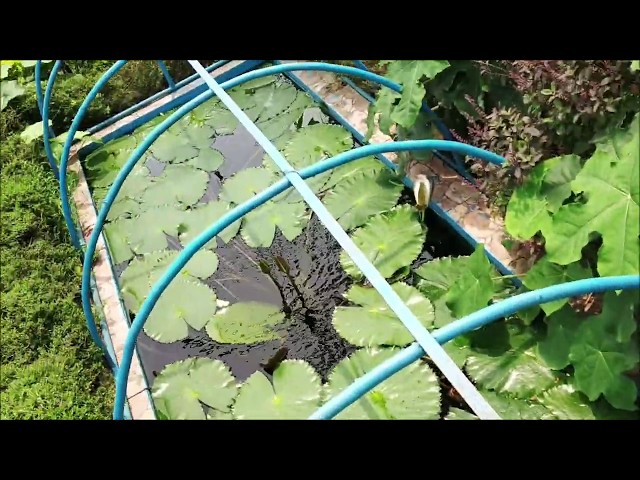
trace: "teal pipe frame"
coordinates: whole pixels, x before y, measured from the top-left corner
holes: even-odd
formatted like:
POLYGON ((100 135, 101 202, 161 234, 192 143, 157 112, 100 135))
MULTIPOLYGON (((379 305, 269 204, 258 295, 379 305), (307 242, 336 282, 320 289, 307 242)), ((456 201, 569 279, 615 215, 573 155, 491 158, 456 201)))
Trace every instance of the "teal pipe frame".
MULTIPOLYGON (((66 138, 60 161, 60 166, 59 185, 63 211, 65 219, 73 245, 80 250, 81 246, 77 231, 73 222, 67 188, 67 169, 70 151, 73 141, 82 120, 91 103, 106 84, 127 62, 126 60, 119 60, 106 71, 90 91, 85 98, 74 118, 66 138)), ((94 323, 90 329, 91 334, 95 341, 100 338, 94 323)), ((105 355, 109 353, 103 348, 105 355)), ((49 90, 49 84, 46 89, 49 90)), ((98 344, 102 344, 101 340, 98 344)))
MULTIPOLYGON (((523 293, 506 299, 475 312, 433 332, 434 338, 441 344, 500 319, 528 308, 552 301, 585 294, 616 290, 636 289, 640 288, 640 274, 623 276, 601 277, 573 281, 523 293)), ((419 360, 425 353, 418 343, 413 343, 359 378, 317 410, 309 419, 316 420, 331 419, 378 385, 405 367, 419 360)))
MULTIPOLYGON (((53 89, 58 72, 62 65, 62 60, 57 60, 53 67, 48 80, 43 101, 43 106, 41 114, 43 122, 43 139, 46 156, 55 176, 55 178, 59 180, 61 176, 58 168, 56 159, 53 154, 51 147, 51 140, 49 127, 49 108, 53 89)), ((75 236, 71 233, 72 241, 75 236)), ((63 210, 64 208, 64 201, 63 203, 63 210)))

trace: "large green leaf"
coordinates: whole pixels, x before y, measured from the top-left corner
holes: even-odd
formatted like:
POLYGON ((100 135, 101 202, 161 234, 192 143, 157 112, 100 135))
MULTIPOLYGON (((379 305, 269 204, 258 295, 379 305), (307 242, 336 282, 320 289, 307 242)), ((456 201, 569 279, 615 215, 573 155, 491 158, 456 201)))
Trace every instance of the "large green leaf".
MULTIPOLYGON (((179 252, 175 251, 157 251, 136 258, 130 263, 120 277, 120 283, 126 305, 133 313, 137 313, 140 306, 147 296, 152 285, 176 258, 179 252)), ((181 271, 181 275, 193 280, 197 278, 205 279, 214 274, 218 267, 218 257, 214 252, 207 250, 200 250, 193 256, 181 271)))
MULTIPOLYGON (((437 377, 427 364, 419 360, 404 368, 378 385, 340 413, 334 418, 343 420, 378 419, 383 420, 436 419, 440 418, 440 387, 437 377)), ((401 350, 397 348, 373 349, 359 349, 337 365, 330 375, 326 386, 327 398, 333 397, 348 387, 356 380, 401 350)))
POLYGON ((552 213, 556 212, 572 192, 571 183, 580 170, 580 158, 575 155, 567 155, 549 159, 537 165, 531 172, 522 186, 516 189, 510 198, 505 219, 505 227, 511 236, 518 239, 527 240, 534 236, 538 231, 546 232, 552 223, 552 213))
POLYGON ((572 344, 573 345, 577 329, 583 320, 569 305, 565 305, 564 307, 546 318, 547 326, 547 331, 545 339, 540 342, 538 346, 538 352, 547 365, 556 370, 561 370, 570 364, 569 355, 572 344))
MULTIPOLYGON (((562 283, 574 281, 592 277, 590 270, 581 266, 578 261, 567 266, 558 265, 549 261, 547 255, 537 262, 527 273, 523 281, 524 285, 531 290, 535 290, 562 283)), ((561 308, 567 303, 568 299, 562 299, 544 304, 540 305, 547 315, 550 315, 561 308)))
POLYGON ((3 80, 0 90, 0 111, 4 110, 11 100, 18 97, 22 95, 26 92, 26 89, 22 86, 15 80, 3 80))
POLYGON ((435 327, 441 327, 456 319, 472 313, 486 306, 495 295, 503 290, 498 273, 486 256, 483 244, 478 244, 472 255, 468 256, 438 258, 427 262, 414 271, 421 279, 418 283, 418 289, 426 295, 434 304, 435 312, 435 327))
POLYGON ((299 91, 296 97, 286 111, 266 121, 258 121, 257 124, 266 137, 272 142, 281 137, 286 133, 295 131, 295 124, 300 118, 308 107, 312 106, 313 102, 309 96, 299 91))
POLYGON ((538 338, 530 328, 510 325, 510 347, 506 352, 473 353, 467 358, 466 370, 469 375, 480 387, 520 398, 528 398, 545 390, 555 383, 556 377, 552 371, 537 354, 538 338))
MULTIPOLYGON (((337 332, 350 343, 357 346, 404 346, 412 342, 414 338, 396 315, 388 306, 376 289, 354 285, 346 292, 345 297, 358 306, 337 307, 334 312, 333 325, 337 332)), ((427 328, 431 327, 434 317, 433 306, 417 289, 404 283, 396 283, 391 286, 423 325, 427 328)))
POLYGON ((283 234, 288 240, 292 241, 302 233, 308 222, 308 217, 305 213, 307 209, 306 203, 300 202, 292 203, 278 202, 272 200, 247 214, 242 221, 241 235, 246 244, 251 247, 268 247, 272 244, 276 231, 277 226, 283 234))
POLYGON ((198 156, 187 160, 184 164, 209 172, 212 172, 218 170, 224 162, 224 157, 220 151, 210 148, 204 148, 199 151, 198 156))
POLYGON ((230 178, 224 181, 222 188, 219 195, 220 200, 235 204, 241 204, 267 188, 275 182, 275 178, 271 172, 261 167, 254 167, 241 170, 230 178))
POLYGON ((253 99, 259 109, 259 112, 256 117, 258 121, 266 121, 285 111, 292 104, 295 99, 297 94, 297 90, 293 85, 287 84, 273 84, 256 89, 253 99))
POLYGON ((218 310, 206 327, 207 334, 214 340, 221 343, 238 344, 253 344, 278 339, 279 337, 275 329, 285 318, 281 308, 273 305, 257 302, 241 302, 218 310))
MULTIPOLYGON (((431 79, 449 66, 449 62, 445 60, 396 60, 388 62, 386 77, 402 85, 402 93, 398 94, 390 89, 382 87, 378 92, 376 102, 369 109, 369 125, 372 126, 372 121, 375 114, 381 113, 380 126, 383 133, 389 134, 392 121, 405 128, 409 128, 414 124, 422 106, 422 101, 426 93, 423 83, 424 79, 431 79)), ((372 133, 371 127, 367 135, 372 133)))
MULTIPOLYGON (((401 205, 388 212, 372 217, 367 224, 357 229, 352 233, 351 238, 355 244, 373 264, 385 278, 391 277, 396 271, 412 262, 421 252, 425 238, 425 231, 419 220, 417 211, 408 205, 401 205)), ((357 279, 363 278, 359 269, 348 255, 342 250, 340 258, 341 265, 348 274, 357 279)))
POLYGON ((466 411, 453 407, 449 409, 449 413, 445 418, 445 420, 479 420, 479 418, 471 413, 466 411))
POLYGON ((177 420, 181 419, 190 420, 204 420, 207 416, 202 404, 210 408, 208 417, 218 419, 231 419, 231 405, 237 394, 237 386, 232 375, 222 361, 205 358, 193 358, 170 364, 163 369, 154 381, 152 391, 155 407, 160 419, 177 420))
POLYGON ((397 181, 390 171, 371 170, 361 172, 343 180, 324 198, 323 202, 328 210, 345 230, 350 230, 365 223, 370 216, 387 211, 395 206, 404 187, 401 183, 397 181))
MULTIPOLYGON (((188 337, 189 333, 188 326, 199 331, 209 322, 216 311, 217 305, 217 298, 215 292, 200 282, 188 280, 184 275, 174 279, 160 297, 144 326, 145 333, 153 339, 161 343, 171 343, 188 337)), ((156 280, 152 277, 152 283, 156 280)))
MULTIPOLYGON (((165 249, 167 245, 167 239, 166 235, 177 236, 180 224, 185 212, 170 205, 154 208, 143 211, 140 215, 130 218, 121 217, 112 222, 105 227, 110 245, 112 241, 128 245, 129 249, 139 255, 165 249)), ((115 264, 132 257, 125 258, 120 254, 112 251, 115 264)))
POLYGON ((338 154, 346 151, 352 148, 353 144, 353 140, 350 133, 343 127, 339 125, 323 124, 314 124, 298 130, 284 148, 284 156, 293 167, 299 170, 312 165, 322 158, 330 158, 338 154))
POLYGON ((161 162, 168 163, 172 162, 177 163, 182 162, 188 159, 196 157, 199 153, 198 149, 191 145, 190 139, 186 136, 177 134, 170 131, 166 131, 154 142, 149 149, 155 159, 161 162))
MULTIPOLYGON (((41 121, 30 125, 25 128, 20 134, 20 138, 26 143, 31 143, 35 140, 42 137, 44 133, 43 128, 44 123, 41 121)), ((49 121, 49 125, 53 125, 50 119, 49 121)))
POLYGON ((260 420, 276 419, 281 420, 307 419, 320 405, 322 392, 321 379, 311 366, 300 360, 284 360, 273 373, 273 385, 263 373, 257 372, 250 376, 241 386, 233 410, 234 417, 239 420, 251 419, 260 420))
POLYGON ((209 181, 207 173, 194 167, 182 165, 170 165, 165 168, 161 176, 154 179, 152 183, 144 192, 141 197, 140 201, 152 205, 158 205, 173 204, 187 206, 193 205, 200 200, 205 192, 209 181))
POLYGON ((590 401, 594 401, 602 394, 610 404, 619 409, 636 411, 637 386, 625 373, 638 365, 640 360, 637 339, 632 337, 636 327, 632 308, 638 301, 636 292, 625 291, 618 296, 613 292, 606 294, 602 313, 581 323, 576 332, 574 342, 570 349, 569 358, 575 370, 575 386, 581 391, 586 394, 590 401))
POLYGON ((637 365, 639 360, 637 341, 635 333, 637 327, 634 315, 634 308, 638 303, 637 292, 625 291, 618 295, 614 292, 606 293, 604 299, 603 310, 600 315, 582 318, 567 306, 547 318, 548 328, 546 339, 539 344, 539 353, 552 368, 561 369, 570 364, 574 367, 575 386, 593 402, 602 394, 614 407, 627 410, 636 410, 634 405, 637 394, 637 388, 625 372, 637 365))
MULTIPOLYGON (((350 133, 340 125, 322 124, 314 124, 300 129, 291 135, 280 149, 286 160, 297 170, 301 170, 323 159, 327 159, 353 148, 353 139, 350 133)), ((313 191, 317 193, 333 185, 333 183, 326 184, 332 177, 333 172, 329 171, 306 180, 313 191)), ((274 172, 279 177, 283 175, 270 156, 265 155, 264 163, 266 168, 274 172)))
MULTIPOLYGON (((231 210, 229 204, 223 201, 213 201, 204 205, 200 205, 185 212, 181 219, 181 224, 179 230, 179 238, 182 244, 185 246, 231 210)), ((233 223, 222 231, 217 237, 221 238, 226 243, 235 237, 240 227, 241 221, 239 220, 233 223)), ((209 248, 215 248, 217 245, 215 238, 205 245, 209 248)))
POLYGON ((598 273, 602 276, 640 274, 640 224, 637 220, 640 216, 640 115, 637 115, 628 131, 620 131, 606 143, 597 146, 596 150, 572 183, 572 189, 576 192, 583 192, 586 197, 586 203, 574 203, 562 206, 554 216, 551 225, 543 231, 546 241, 545 247, 550 261, 563 265, 578 261, 581 256, 581 249, 588 243, 593 232, 599 233, 602 237, 603 243, 598 253, 598 273))
POLYGON ((597 419, 593 405, 587 400, 585 396, 576 390, 572 385, 566 384, 562 384, 543 393, 539 401, 544 406, 558 419, 563 420, 593 420, 597 419))
POLYGON ((525 400, 513 398, 505 395, 499 395, 494 392, 488 391, 482 391, 480 392, 487 401, 495 410, 499 414, 502 419, 509 420, 550 420, 554 419, 553 415, 542 405, 525 400))

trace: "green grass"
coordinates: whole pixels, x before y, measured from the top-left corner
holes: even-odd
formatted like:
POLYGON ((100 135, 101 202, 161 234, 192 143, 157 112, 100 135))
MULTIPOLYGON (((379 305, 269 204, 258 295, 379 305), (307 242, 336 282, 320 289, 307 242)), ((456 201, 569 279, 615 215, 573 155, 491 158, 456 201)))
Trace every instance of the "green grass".
MULTIPOLYGON (((46 160, 41 142, 28 146, 18 136, 25 126, 40 120, 33 87, 25 96, 14 100, 0 115, 0 341, 0 419, 111 419, 114 390, 113 377, 103 361, 101 353, 93 343, 87 330, 80 300, 81 264, 79 252, 71 245, 62 214, 58 194, 58 185, 46 160)), ((157 66, 150 62, 131 62, 108 86, 92 105, 82 128, 93 125, 164 88, 164 80, 157 66)), ((65 132, 90 88, 112 62, 100 61, 70 61, 56 83, 52 104, 52 116, 56 133, 65 132)), ((186 62, 169 62, 169 67, 178 80, 192 74, 186 62)))

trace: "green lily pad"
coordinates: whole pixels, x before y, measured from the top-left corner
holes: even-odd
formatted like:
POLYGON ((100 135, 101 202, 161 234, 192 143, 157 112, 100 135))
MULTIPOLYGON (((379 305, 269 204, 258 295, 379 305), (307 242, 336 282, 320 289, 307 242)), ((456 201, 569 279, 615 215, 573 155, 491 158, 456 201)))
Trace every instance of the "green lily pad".
MULTIPOLYGON (((161 343, 170 343, 187 338, 189 334, 188 325, 199 332, 211 319, 217 308, 217 298, 215 292, 202 283, 188 280, 184 275, 174 279, 160 297, 145 324, 144 331, 150 338, 161 343)), ((156 280, 152 277, 152 284, 156 280)))
MULTIPOLYGON (((231 210, 228 203, 221 201, 213 201, 204 205, 188 210, 182 218, 181 223, 179 237, 181 243, 185 246, 227 213, 231 210)), ((227 243, 236 236, 241 224, 241 220, 238 220, 226 228, 217 236, 227 243)), ((215 238, 206 244, 206 248, 215 248, 217 245, 215 238)))
POLYGON ((241 204, 270 186, 276 180, 271 172, 261 167, 254 167, 241 170, 230 178, 224 181, 222 188, 219 195, 220 200, 235 204, 241 204))
POLYGON ((391 209, 396 205, 404 186, 395 179, 390 171, 378 171, 372 170, 359 173, 341 181, 334 189, 325 196, 323 202, 329 211, 338 221, 345 230, 350 230, 365 223, 372 215, 382 213, 391 209))
MULTIPOLYGON (((394 312, 390 309, 379 293, 373 288, 368 288, 357 285, 353 285, 344 296, 351 302, 360 306, 337 307, 334 312, 333 325, 337 332, 346 340, 353 345, 362 347, 369 346, 404 346, 413 342, 414 338, 394 312)), ((426 298, 415 288, 403 283, 396 283, 391 286, 423 325, 428 328, 433 324, 434 312, 430 301, 426 298)))
POLYGON ((164 163, 178 163, 197 156, 200 151, 189 143, 189 139, 182 135, 166 131, 152 144, 149 150, 155 159, 164 163))
MULTIPOLYGON (((131 250, 139 255, 165 249, 167 245, 166 235, 177 236, 179 226, 185 212, 172 206, 165 206, 146 210, 136 217, 128 218, 121 217, 107 225, 106 229, 110 238, 118 236, 117 242, 126 242, 131 250)), ((119 254, 114 262, 124 261, 119 254)))
MULTIPOLYGON (((439 419, 441 410, 440 401, 440 386, 436 375, 423 361, 416 361, 384 381, 337 415, 334 419, 355 420, 373 419, 377 420, 428 419, 439 419)), ((349 357, 338 364, 331 373, 326 388, 326 398, 332 398, 365 374, 400 351, 398 347, 383 349, 361 349, 356 351, 349 357)))
POLYGON ((272 244, 276 231, 277 226, 283 234, 288 240, 293 241, 302 233, 308 222, 308 218, 305 214, 307 207, 305 203, 294 203, 276 202, 272 200, 257 208, 246 215, 243 220, 241 230, 241 235, 246 244, 251 247, 268 247, 272 244))
POLYGON ((193 358, 170 364, 163 369, 154 381, 152 391, 154 405, 160 419, 175 420, 203 420, 208 417, 221 418, 231 418, 231 406, 237 394, 237 387, 234 378, 227 367, 221 361, 204 358, 193 358), (208 416, 204 413, 203 404, 210 408, 208 416))
MULTIPOLYGON (((422 249, 426 234, 419 220, 417 211, 407 205, 402 205, 388 212, 372 217, 367 224, 355 230, 351 236, 353 241, 385 278, 389 278, 399 269, 409 264, 418 257, 422 249)), ((343 251, 340 256, 341 265, 348 274, 357 279, 362 279, 362 274, 349 256, 343 251)))
POLYGON ((182 166, 170 165, 165 168, 161 176, 154 179, 153 184, 148 187, 142 195, 140 201, 152 205, 166 205, 170 204, 188 206, 195 204, 202 197, 206 190, 209 180, 207 173, 194 167, 181 165, 182 166))
POLYGON ((262 87, 256 90, 253 99, 260 109, 259 113, 256 117, 258 121, 266 121, 285 111, 294 101, 298 92, 294 86, 289 84, 271 85, 262 87))
POLYGON ((445 420, 479 420, 479 418, 471 413, 464 410, 453 407, 449 409, 449 413, 445 418, 445 420))
POLYGON ((210 148, 203 149, 202 148, 199 152, 198 156, 188 160, 184 164, 209 172, 212 172, 218 170, 224 162, 224 157, 220 151, 210 148))
MULTIPOLYGON (((120 278, 121 289, 126 305, 133 313, 137 313, 142 303, 146 298, 155 280, 156 282, 180 253, 175 251, 157 251, 136 258, 131 262, 122 274, 120 278)), ((200 250, 193 256, 181 271, 181 275, 188 280, 205 279, 214 274, 218 267, 218 258, 215 253, 207 250, 200 250)))
POLYGON ((285 317, 280 308, 274 305, 257 302, 241 302, 219 310, 207 325, 206 330, 209 336, 214 340, 220 343, 237 344, 253 344, 270 341, 280 338, 273 328, 281 323, 285 317))
POLYGON ((281 420, 307 419, 316 409, 320 407, 322 390, 321 379, 311 366, 300 360, 284 360, 273 373, 273 385, 263 373, 257 372, 250 376, 240 387, 236 401, 233 407, 233 414, 236 419, 241 420, 251 419, 258 420, 276 419, 281 420))

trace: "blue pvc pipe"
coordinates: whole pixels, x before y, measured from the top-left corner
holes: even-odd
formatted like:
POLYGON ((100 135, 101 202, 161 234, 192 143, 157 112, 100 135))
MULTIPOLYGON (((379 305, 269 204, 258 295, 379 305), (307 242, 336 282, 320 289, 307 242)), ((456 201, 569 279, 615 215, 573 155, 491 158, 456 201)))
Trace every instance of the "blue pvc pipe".
MULTIPOLYGON (((54 64, 48 80, 43 101, 42 115, 43 125, 43 137, 45 152, 49 163, 52 169, 56 179, 60 179, 60 174, 57 163, 52 151, 50 142, 51 140, 49 129, 47 128, 49 124, 49 108, 53 89, 58 72, 62 64, 62 60, 57 60, 54 64)), ((72 241, 74 237, 72 234, 72 241)))
POLYGON ((176 88, 176 84, 169 71, 167 67, 165 62, 162 60, 157 60, 159 67, 162 72, 164 77, 168 84, 170 90, 175 90, 176 88))
MULTIPOLYGON (((67 169, 68 159, 73 141, 82 120, 91 103, 109 80, 128 62, 125 60, 119 60, 107 70, 97 82, 87 95, 75 116, 67 135, 60 161, 60 194, 63 212, 73 245, 79 249, 80 247, 80 241, 75 227, 73 222, 67 189, 67 169)), ((93 322, 89 328, 94 341, 100 338, 94 323, 93 322)), ((49 84, 46 89, 49 90, 49 84)))
MULTIPOLYGON (((42 79, 41 77, 42 73, 42 61, 37 59, 35 67, 35 78, 36 98, 40 116, 42 119, 43 113, 43 103, 42 79)), ((56 137, 53 128, 49 125, 49 133, 51 137, 56 137)))
POLYGON ((236 117, 244 128, 250 133, 289 180, 321 222, 335 239, 370 283, 378 292, 389 307, 397 316, 431 358, 437 366, 465 400, 472 410, 482 419, 499 419, 498 415, 480 394, 475 387, 450 357, 435 340, 397 293, 392 288, 381 273, 357 246, 304 180, 298 174, 292 166, 258 127, 242 110, 215 80, 210 77, 198 61, 188 61, 209 87, 236 117))
MULTIPOLYGON (((100 123, 89 129, 88 132, 92 134, 105 128, 135 112, 147 106, 170 93, 175 92, 171 88, 167 88, 136 104, 100 123)), ((190 83, 198 77, 196 73, 176 83, 175 90, 177 90, 190 83)), ((214 70, 230 62, 227 60, 220 60, 207 67, 206 70, 210 73, 214 70)))
MULTIPOLYGON (((555 285, 541 289, 527 292, 506 299, 475 312, 433 332, 434 337, 441 345, 460 335, 467 333, 497 320, 534 306, 557 300, 585 294, 616 290, 636 289, 640 288, 640 275, 628 275, 626 276, 598 277, 555 285)), ((340 393, 332 398, 315 412, 309 419, 331 419, 385 380, 405 367, 420 359, 425 353, 418 343, 414 343, 379 365, 355 381, 340 393)))

